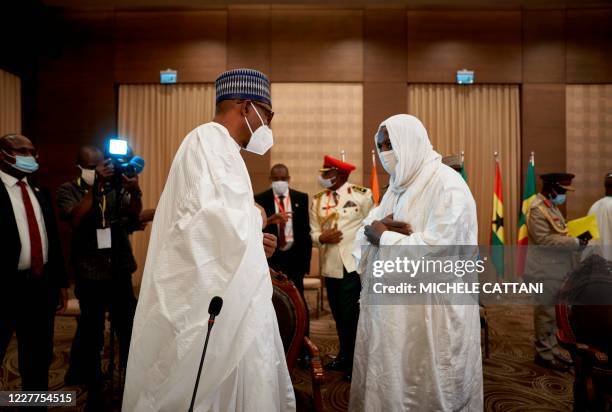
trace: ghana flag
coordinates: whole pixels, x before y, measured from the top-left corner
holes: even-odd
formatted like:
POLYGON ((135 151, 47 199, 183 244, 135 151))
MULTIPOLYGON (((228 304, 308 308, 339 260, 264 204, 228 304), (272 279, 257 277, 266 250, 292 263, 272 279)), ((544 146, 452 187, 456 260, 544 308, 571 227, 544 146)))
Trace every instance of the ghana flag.
POLYGON ((499 162, 496 154, 495 176, 493 198, 493 207, 490 242, 491 248, 491 256, 492 262, 495 267, 499 277, 504 277, 504 235, 503 212, 502 180, 499 162))
POLYGON ((535 199, 537 193, 536 190, 536 182, 535 167, 534 152, 532 151, 530 155, 525 182, 521 211, 518 224, 518 236, 517 271, 517 275, 522 278, 524 272, 526 257, 526 248, 528 244, 528 233, 526 221, 526 215, 531 202, 535 199))

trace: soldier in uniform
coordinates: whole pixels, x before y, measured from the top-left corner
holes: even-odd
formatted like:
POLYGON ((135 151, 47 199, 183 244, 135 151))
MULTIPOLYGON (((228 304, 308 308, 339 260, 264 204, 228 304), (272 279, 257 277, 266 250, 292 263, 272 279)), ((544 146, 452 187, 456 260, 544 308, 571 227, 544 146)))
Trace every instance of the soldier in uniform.
POLYGON ((327 295, 339 338, 340 349, 337 357, 327 365, 327 369, 344 371, 346 380, 350 381, 359 311, 359 300, 361 285, 352 254, 353 241, 362 221, 368 214, 373 205, 372 192, 368 189, 348 182, 348 178, 355 166, 325 155, 323 167, 320 171, 319 182, 325 189, 314 196, 310 211, 311 236, 313 243, 320 251, 321 274, 326 277, 327 295))
POLYGON ((531 203, 526 218, 530 248, 527 255, 525 275, 525 280, 532 282, 542 282, 544 286, 544 294, 538 297, 534 312, 535 346, 536 350, 535 363, 544 367, 559 370, 566 370, 571 362, 560 350, 556 337, 556 321, 554 305, 554 300, 564 278, 571 268, 572 258, 572 253, 583 247, 587 241, 569 236, 565 220, 558 207, 565 202, 567 191, 575 191, 570 182, 575 175, 566 173, 551 173, 540 176, 543 182, 542 190, 531 203))

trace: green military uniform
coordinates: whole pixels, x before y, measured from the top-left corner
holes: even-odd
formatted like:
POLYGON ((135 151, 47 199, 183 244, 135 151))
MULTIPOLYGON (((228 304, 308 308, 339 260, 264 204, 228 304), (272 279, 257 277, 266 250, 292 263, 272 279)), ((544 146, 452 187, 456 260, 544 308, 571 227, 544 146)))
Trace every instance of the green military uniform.
POLYGON ((335 321, 340 343, 340 351, 337 358, 347 363, 348 369, 352 363, 359 312, 359 306, 358 302, 361 289, 361 285, 352 254, 353 243, 362 221, 368 214, 373 205, 371 190, 363 187, 347 182, 334 191, 325 189, 314 196, 310 211, 311 236, 313 243, 320 251, 321 274, 326 277, 326 285, 329 303, 335 321), (335 227, 342 232, 343 237, 339 244, 321 244, 318 239, 323 231, 335 227))
MULTIPOLYGON (((534 309, 534 319, 535 345, 537 354, 542 360, 551 361, 556 358, 562 359, 556 337, 556 319, 554 305, 556 295, 560 288, 565 276, 572 266, 572 252, 580 248, 580 243, 578 239, 568 235, 565 219, 557 206, 542 194, 538 194, 532 202, 526 215, 529 243, 525 272, 525 277, 527 281, 544 283, 544 294, 538 297, 538 301, 534 309)), ((554 180, 555 176, 565 174, 551 174, 541 176, 546 181, 554 180)), ((574 190, 568 186, 558 186, 566 190, 574 190)))

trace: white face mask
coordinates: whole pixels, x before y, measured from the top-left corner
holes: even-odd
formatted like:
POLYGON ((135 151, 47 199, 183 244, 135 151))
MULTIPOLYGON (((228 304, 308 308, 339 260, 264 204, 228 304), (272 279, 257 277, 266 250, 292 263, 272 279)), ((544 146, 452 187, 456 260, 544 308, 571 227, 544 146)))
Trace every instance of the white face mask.
POLYGON ((280 195, 284 195, 287 193, 289 185, 287 181, 273 181, 272 184, 272 189, 275 195, 280 196, 280 195))
POLYGON ((96 174, 96 170, 94 169, 87 169, 80 167, 82 166, 77 166, 81 169, 81 178, 87 185, 92 186, 94 185, 96 174))
POLYGON ((318 177, 319 184, 324 188, 329 188, 334 185, 334 181, 333 178, 324 179, 320 174, 318 177))
POLYGON ((387 150, 389 151, 379 152, 379 155, 381 163, 386 172, 390 175, 394 175, 397 163, 397 158, 393 150, 387 150))
POLYGON ((254 109, 261 122, 261 126, 259 126, 254 132, 251 127, 246 116, 244 117, 248 127, 251 133, 251 138, 245 149, 250 152, 260 155, 265 154, 273 145, 273 134, 271 129, 264 122, 257 109, 251 101, 251 105, 254 109))

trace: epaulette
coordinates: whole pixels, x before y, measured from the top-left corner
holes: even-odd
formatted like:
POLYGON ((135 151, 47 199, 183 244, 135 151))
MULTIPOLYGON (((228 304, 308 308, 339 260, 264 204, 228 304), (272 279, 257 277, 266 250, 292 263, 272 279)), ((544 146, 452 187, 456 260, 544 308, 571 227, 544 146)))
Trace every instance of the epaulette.
POLYGON ((531 202, 529 205, 529 209, 533 209, 537 208, 543 203, 544 203, 543 199, 540 196, 536 195, 536 196, 531 202))
POLYGON ((370 189, 368 189, 364 187, 356 185, 352 185, 352 188, 355 190, 364 194, 370 189))
POLYGON ((318 199, 319 198, 324 194, 328 191, 327 190, 323 190, 313 196, 314 199, 318 199))

